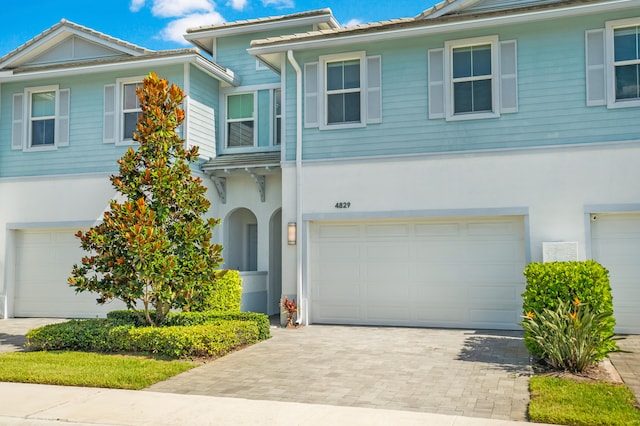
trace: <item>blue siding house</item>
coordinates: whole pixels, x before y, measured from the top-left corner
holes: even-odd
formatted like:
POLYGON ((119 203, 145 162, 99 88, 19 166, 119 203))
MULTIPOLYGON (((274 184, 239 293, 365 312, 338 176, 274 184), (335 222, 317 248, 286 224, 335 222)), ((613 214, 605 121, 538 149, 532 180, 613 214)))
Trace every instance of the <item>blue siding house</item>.
POLYGON ((412 17, 342 28, 327 9, 190 29, 184 37, 198 49, 153 52, 64 21, 0 59, 0 193, 6 202, 0 208, 0 262, 5 315, 91 315, 97 308, 85 302, 77 313, 63 303, 50 310, 33 298, 34 293, 62 294, 65 286, 51 283, 49 256, 79 256, 67 231, 97 220, 111 195, 106 177, 127 144, 125 129, 136 111, 126 103, 126 94, 144 73, 152 70, 187 90, 187 122, 182 131, 187 144, 200 145, 202 157, 196 171, 206 177, 213 216, 223 218, 215 238, 224 245, 226 267, 242 270, 244 285, 243 308, 276 314, 281 296, 294 297, 300 306, 299 321, 313 323, 515 329, 520 319, 525 265, 532 261, 596 259, 610 270, 618 333, 640 333, 640 288, 635 279, 640 273, 640 123, 640 0, 446 0, 412 17), (43 128, 38 140, 31 129, 43 128))

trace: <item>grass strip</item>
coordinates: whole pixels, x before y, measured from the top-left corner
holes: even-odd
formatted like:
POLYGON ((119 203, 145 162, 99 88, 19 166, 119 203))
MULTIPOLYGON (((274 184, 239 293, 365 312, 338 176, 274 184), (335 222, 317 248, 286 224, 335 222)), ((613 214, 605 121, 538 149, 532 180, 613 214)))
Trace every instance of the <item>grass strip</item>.
POLYGON ((67 351, 22 352, 8 353, 0 355, 0 381, 73 386, 128 389, 139 390, 188 370, 199 364, 182 361, 166 361, 133 356, 119 355, 107 355, 95 353, 67 351))
POLYGON ((632 392, 624 385, 619 385, 603 382, 581 382, 570 379, 540 376, 530 378, 530 388, 531 398, 529 406, 529 419, 533 422, 581 426, 624 425, 640 425, 640 410, 634 407, 635 398, 632 392))

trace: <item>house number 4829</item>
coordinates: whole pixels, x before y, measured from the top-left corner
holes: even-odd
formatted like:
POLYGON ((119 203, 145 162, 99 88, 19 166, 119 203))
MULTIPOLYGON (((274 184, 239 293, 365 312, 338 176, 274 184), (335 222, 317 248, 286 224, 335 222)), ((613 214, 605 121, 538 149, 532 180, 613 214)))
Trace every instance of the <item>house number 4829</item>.
POLYGON ((335 208, 342 209, 350 208, 351 203, 349 202, 338 202, 335 204, 335 208))

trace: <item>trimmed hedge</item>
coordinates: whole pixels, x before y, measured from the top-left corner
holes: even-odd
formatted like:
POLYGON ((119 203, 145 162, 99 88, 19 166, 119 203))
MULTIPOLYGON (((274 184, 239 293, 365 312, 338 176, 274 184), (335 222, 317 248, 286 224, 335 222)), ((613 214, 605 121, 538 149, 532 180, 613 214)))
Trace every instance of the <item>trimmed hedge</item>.
POLYGON ((238 270, 222 270, 216 272, 216 276, 215 280, 202 284, 194 293, 188 306, 187 310, 195 312, 209 311, 226 312, 240 312, 242 292, 242 279, 238 270))
POLYGON ((256 324, 248 321, 224 321, 218 324, 208 324, 189 326, 149 327, 116 326, 112 329, 110 335, 113 339, 121 344, 117 351, 130 352, 144 352, 162 355, 174 358, 221 356, 241 346, 256 343, 258 339, 258 329, 256 324))
POLYGON ((241 346, 252 344, 270 337, 268 317, 264 314, 252 313, 234 313, 226 314, 203 312, 171 313, 164 326, 158 327, 140 326, 139 319, 135 313, 130 311, 115 311, 109 313, 107 319, 72 320, 64 323, 53 324, 31 330, 27 333, 25 347, 30 350, 72 350, 102 352, 146 352, 176 358, 215 356, 221 356, 241 346))
MULTIPOLYGON (((600 314, 613 311, 613 303, 607 268, 592 260, 582 261, 538 263, 531 263, 525 268, 524 273, 527 282, 525 291, 522 295, 523 299, 523 312, 525 316, 530 313, 541 313, 544 309, 556 310, 559 304, 575 300, 577 298, 581 304, 587 305, 593 314, 600 314)), ((525 332, 525 344, 531 353, 541 356, 543 350, 525 332)), ((605 321, 603 337, 614 334, 615 318, 611 315, 605 321)), ((603 348, 599 352, 605 354, 616 347, 607 347, 608 351, 603 348)), ((609 341, 606 345, 616 345, 609 341)))
MULTIPOLYGON (((258 330, 258 340, 264 340, 270 338, 270 325, 268 316, 266 314, 251 312, 216 312, 206 311, 204 312, 169 312, 165 318, 163 326, 180 326, 199 325, 211 323, 219 323, 222 321, 233 320, 254 322, 257 326, 258 330)), ((107 318, 116 324, 123 325, 132 325, 138 327, 145 326, 135 312, 126 310, 112 311, 107 314, 107 318)))

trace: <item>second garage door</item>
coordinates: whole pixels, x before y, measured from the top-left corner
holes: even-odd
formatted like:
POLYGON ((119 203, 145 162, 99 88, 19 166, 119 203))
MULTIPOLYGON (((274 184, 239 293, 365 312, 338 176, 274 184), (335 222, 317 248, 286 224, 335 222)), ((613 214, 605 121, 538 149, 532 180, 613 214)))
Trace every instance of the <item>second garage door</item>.
POLYGON ((497 218, 475 218, 408 220, 335 221, 313 222, 310 228, 310 317, 312 323, 423 326, 465 328, 517 329, 521 313, 521 294, 524 290, 523 270, 525 266, 524 222, 522 217, 501 217, 497 218))
POLYGON ((101 306, 96 304, 96 293, 86 293, 76 294, 73 288, 66 284, 74 263, 79 263, 86 253, 79 246, 79 241, 75 236, 76 228, 66 229, 44 229, 17 231, 16 240, 16 277, 14 307, 14 317, 52 317, 71 318, 104 316, 109 311, 123 308, 124 304, 116 302, 101 306))

